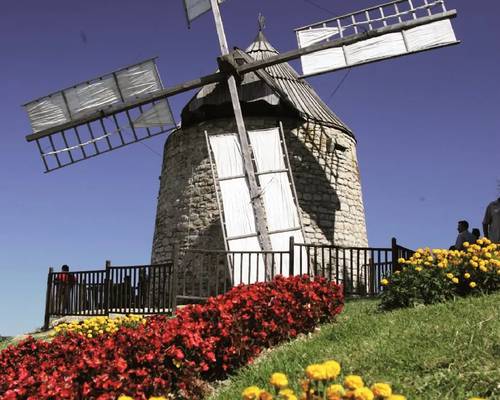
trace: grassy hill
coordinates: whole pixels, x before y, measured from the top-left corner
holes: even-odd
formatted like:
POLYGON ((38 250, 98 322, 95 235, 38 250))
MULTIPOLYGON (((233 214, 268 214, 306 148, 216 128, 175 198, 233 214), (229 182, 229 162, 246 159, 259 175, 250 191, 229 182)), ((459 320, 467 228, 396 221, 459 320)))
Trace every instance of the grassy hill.
POLYGON ((380 381, 391 383, 396 392, 406 395, 408 399, 437 400, 459 400, 474 396, 500 400, 500 293, 487 296, 473 297, 436 305, 383 313, 377 312, 377 300, 350 301, 336 323, 323 326, 319 331, 309 337, 299 339, 279 347, 263 355, 252 365, 241 370, 236 376, 220 385, 210 400, 239 400, 241 391, 249 385, 267 386, 267 381, 272 372, 284 372, 296 382, 303 377, 303 370, 309 364, 333 358, 341 363, 344 374, 359 374, 369 383, 380 381))

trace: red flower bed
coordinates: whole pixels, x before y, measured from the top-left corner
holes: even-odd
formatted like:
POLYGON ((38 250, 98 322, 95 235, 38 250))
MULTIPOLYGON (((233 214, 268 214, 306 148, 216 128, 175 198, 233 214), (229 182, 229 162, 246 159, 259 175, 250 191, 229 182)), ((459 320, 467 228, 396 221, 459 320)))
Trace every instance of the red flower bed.
POLYGON ((188 306, 180 310, 175 318, 157 316, 149 318, 147 324, 134 328, 121 327, 115 334, 89 339, 77 334, 57 337, 50 343, 30 338, 18 345, 9 347, 0 353, 0 399, 98 399, 102 400, 115 399, 121 394, 133 396, 137 399, 145 399, 150 396, 174 393, 180 398, 196 399, 202 397, 196 378, 209 380, 222 378, 253 359, 263 349, 312 330, 319 324, 333 319, 343 308, 342 288, 322 278, 311 279, 306 276, 289 278, 277 277, 272 282, 236 287, 226 294, 208 300, 206 304, 188 306))

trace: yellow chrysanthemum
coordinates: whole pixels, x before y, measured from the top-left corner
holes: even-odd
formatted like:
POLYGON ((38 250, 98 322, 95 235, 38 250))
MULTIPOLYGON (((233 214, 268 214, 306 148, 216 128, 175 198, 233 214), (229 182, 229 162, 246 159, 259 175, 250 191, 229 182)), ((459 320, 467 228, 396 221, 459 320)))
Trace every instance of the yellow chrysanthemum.
POLYGON ((135 400, 132 397, 124 395, 120 395, 118 398, 118 400, 135 400))
POLYGON ((297 398, 293 390, 289 389, 284 389, 279 391, 279 395, 283 397, 284 400, 297 400, 297 398))
POLYGON ((313 365, 309 365, 306 369, 306 375, 309 379, 317 381, 327 380, 328 379, 327 375, 326 368, 323 364, 311 364, 313 365))
POLYGON ((453 279, 452 277, 452 282, 456 284, 460 283, 459 282, 459 279, 455 277, 453 279))
POLYGON ((384 278, 385 279, 383 279, 380 281, 381 285, 385 286, 389 284, 389 281, 388 280, 384 278))
POLYGON ((335 379, 340 374, 341 368, 340 364, 336 361, 334 360, 330 360, 323 363, 324 367, 325 367, 327 379, 335 379))
POLYGON ((447 273, 447 278, 452 279, 454 278, 454 275, 451 273, 447 273))
POLYGON ((353 394, 355 400, 372 400, 374 399, 374 395, 370 389, 366 387, 363 387, 355 389, 353 394))
POLYGON ((475 288, 477 286, 476 282, 470 282, 469 285, 470 288, 475 288))
POLYGON ((242 399, 245 400, 258 400, 260 395, 262 391, 259 387, 255 386, 250 386, 245 389, 242 393, 242 399))
POLYGON ((471 275, 469 273, 465 273, 464 276, 465 279, 469 279, 471 275))
POLYGON ((405 396, 397 394, 394 394, 390 396, 385 400, 407 400, 405 396))
POLYGON ((152 396, 154 397, 149 397, 149 400, 165 400, 167 399, 163 396, 152 396))
POLYGON ((344 386, 349 389, 355 389, 360 388, 364 386, 364 383, 361 377, 357 375, 348 375, 344 380, 344 386))
POLYGON ((286 375, 282 373, 277 372, 272 374, 270 380, 270 384, 275 387, 279 389, 283 389, 287 387, 288 385, 288 380, 286 375))
POLYGON ((392 393, 392 389, 390 385, 385 383, 376 383, 371 386, 371 389, 374 395, 377 396, 385 398, 391 395, 392 393))
POLYGON ((329 386, 326 390, 326 396, 328 400, 335 400, 340 399, 346 394, 345 390, 343 386, 339 384, 334 384, 329 386))

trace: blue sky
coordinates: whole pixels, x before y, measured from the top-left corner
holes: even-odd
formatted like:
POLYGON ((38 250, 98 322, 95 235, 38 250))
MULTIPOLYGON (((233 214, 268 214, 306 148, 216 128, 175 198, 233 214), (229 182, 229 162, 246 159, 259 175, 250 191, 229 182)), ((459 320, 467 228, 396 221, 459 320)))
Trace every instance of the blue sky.
MULTIPOLYGON (((45 175, 35 145, 26 143, 23 137, 31 131, 28 120, 20 104, 48 93, 152 56, 159 56, 158 64, 164 83, 169 86, 216 70, 215 57, 220 53, 211 15, 200 18, 187 30, 181 0, 138 0, 70 2, 59 0, 3 2, 0 14, 0 261, 0 335, 19 334, 42 324, 47 268, 67 263, 75 270, 103 266, 107 258, 117 265, 148 263, 150 256, 164 136, 130 147, 45 175)), ((448 7, 460 11, 454 25, 461 45, 353 69, 328 104, 356 133, 370 245, 388 246, 392 235, 408 247, 430 246, 447 247, 455 240, 457 219, 468 219, 473 227, 479 227, 486 204, 500 194, 500 78, 500 26, 494 17, 500 12, 499 2, 447 0, 448 7)), ((296 47, 293 28, 376 4, 375 0, 228 0, 222 8, 230 46, 246 47, 256 35, 258 13, 262 12, 267 18, 266 36, 278 50, 285 51, 296 47)), ((346 73, 340 71, 309 80, 326 101, 346 73)), ((171 105, 177 117, 192 92, 172 98, 171 105)))

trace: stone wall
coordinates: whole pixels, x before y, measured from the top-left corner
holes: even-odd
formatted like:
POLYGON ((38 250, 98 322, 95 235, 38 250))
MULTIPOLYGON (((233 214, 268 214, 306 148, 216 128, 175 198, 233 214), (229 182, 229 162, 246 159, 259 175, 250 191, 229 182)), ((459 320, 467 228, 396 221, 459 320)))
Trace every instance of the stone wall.
MULTIPOLYGON (((307 242, 317 244, 335 244, 345 246, 367 246, 367 241, 364 213, 356 151, 355 139, 337 129, 303 121, 283 120, 286 141, 307 242)), ((233 120, 219 119, 175 131, 169 137, 165 145, 152 254, 152 264, 170 260, 174 242, 184 248, 225 249, 204 132, 215 133, 236 132, 233 120)), ((278 122, 272 118, 247 118, 246 123, 249 130, 276 127, 278 122)))

